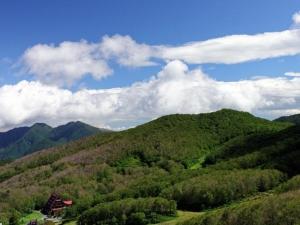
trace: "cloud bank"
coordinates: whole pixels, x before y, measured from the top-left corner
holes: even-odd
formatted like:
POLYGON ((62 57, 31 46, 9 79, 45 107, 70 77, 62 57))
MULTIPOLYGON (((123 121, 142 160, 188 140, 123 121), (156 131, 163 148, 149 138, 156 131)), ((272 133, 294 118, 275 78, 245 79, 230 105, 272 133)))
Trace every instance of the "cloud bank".
MULTIPOLYGON (((63 42, 56 46, 55 45, 39 44, 27 49, 22 58, 23 67, 27 73, 35 75, 38 80, 47 84, 51 84, 70 85, 87 75, 91 75, 96 79, 101 79, 113 73, 113 71, 109 66, 110 62, 129 67, 141 67, 157 65, 157 62, 168 62, 174 60, 180 60, 188 64, 203 64, 207 63, 224 64, 233 64, 256 60, 260 60, 278 57, 295 55, 300 54, 300 29, 292 29, 279 32, 272 32, 253 35, 234 35, 211 39, 204 41, 198 41, 176 46, 160 45, 148 45, 144 43, 138 43, 129 36, 113 35, 115 36, 104 36, 99 43, 90 43, 86 41, 74 42, 63 42)), ((295 13, 294 20, 298 24, 299 15, 295 13)))
POLYGON ((190 70, 184 62, 176 60, 170 62, 157 74, 147 81, 134 83, 129 87, 93 90, 85 89, 73 92, 66 89, 44 84, 38 81, 22 81, 14 85, 7 85, 0 87, 0 129, 4 130, 23 124, 30 124, 37 121, 42 121, 54 125, 60 124, 73 120, 81 120, 97 126, 115 128, 131 126, 166 114, 179 113, 196 113, 213 111, 223 108, 230 108, 247 111, 267 117, 274 117, 285 114, 300 113, 300 77, 261 78, 253 80, 244 80, 232 82, 217 81, 205 74, 200 69, 190 70))

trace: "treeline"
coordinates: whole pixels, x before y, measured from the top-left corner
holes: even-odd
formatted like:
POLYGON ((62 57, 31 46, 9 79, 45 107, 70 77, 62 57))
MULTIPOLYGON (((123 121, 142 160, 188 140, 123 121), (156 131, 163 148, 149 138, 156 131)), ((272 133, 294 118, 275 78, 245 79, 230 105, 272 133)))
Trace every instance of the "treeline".
POLYGON ((239 204, 233 207, 226 208, 221 210, 217 210, 211 213, 208 213, 203 216, 189 220, 178 225, 296 225, 300 224, 300 190, 296 190, 298 191, 293 191, 282 194, 264 198, 244 203, 239 204))
POLYGON ((257 192, 262 192, 270 189, 276 186, 285 179, 284 174, 276 170, 241 170, 237 171, 221 171, 213 172, 184 181, 173 186, 163 191, 161 195, 166 198, 175 200, 178 204, 178 208, 188 210, 199 210, 216 207, 225 204, 234 200, 243 198, 257 192))
POLYGON ((123 200, 100 204, 86 211, 79 217, 78 224, 81 225, 99 224, 104 225, 140 225, 152 223, 158 223, 161 216, 176 216, 176 202, 167 200, 162 198, 140 198, 138 199, 125 199, 123 200))

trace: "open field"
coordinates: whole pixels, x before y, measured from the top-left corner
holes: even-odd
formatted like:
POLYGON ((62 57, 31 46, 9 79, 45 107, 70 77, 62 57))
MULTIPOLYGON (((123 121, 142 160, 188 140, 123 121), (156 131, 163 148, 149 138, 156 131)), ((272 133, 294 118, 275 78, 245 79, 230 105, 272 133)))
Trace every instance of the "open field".
POLYGON ((202 212, 196 212, 184 211, 178 210, 178 216, 175 218, 169 221, 163 222, 158 224, 161 225, 174 225, 180 222, 183 222, 196 216, 198 216, 204 213, 202 212))

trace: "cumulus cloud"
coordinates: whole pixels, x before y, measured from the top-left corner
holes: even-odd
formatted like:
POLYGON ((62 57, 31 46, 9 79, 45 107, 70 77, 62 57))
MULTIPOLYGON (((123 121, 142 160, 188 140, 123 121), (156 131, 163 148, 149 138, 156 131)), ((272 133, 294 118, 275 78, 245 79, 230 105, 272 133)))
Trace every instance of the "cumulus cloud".
POLYGON ((286 72, 284 75, 286 76, 295 77, 300 77, 300 72, 286 72))
POLYGON ((104 36, 99 43, 90 43, 86 41, 74 42, 63 42, 57 46, 44 44, 39 44, 27 49, 22 57, 22 62, 26 72, 35 75, 39 81, 48 84, 65 84, 70 85, 79 80, 84 76, 90 74, 96 79, 101 79, 113 73, 112 69, 108 66, 109 62, 113 61, 123 66, 130 67, 143 67, 156 65, 156 61, 162 61, 181 60, 189 64, 202 64, 206 63, 227 64, 241 63, 254 60, 260 60, 277 57, 296 55, 300 53, 300 29, 293 29, 280 32, 274 32, 251 35, 234 35, 217 38, 204 41, 198 41, 177 46, 157 45, 150 45, 138 43, 129 36, 113 35, 115 36, 104 36))
POLYGON ((263 116, 270 117, 293 113, 300 113, 300 78, 296 77, 262 78, 230 82, 217 81, 205 74, 200 69, 190 70, 186 64, 178 60, 170 62, 156 75, 147 81, 137 82, 128 87, 107 89, 97 89, 93 90, 85 89, 73 92, 66 89, 52 86, 36 81, 22 81, 15 85, 7 85, 0 87, 0 129, 7 129, 19 125, 30 124, 34 122, 41 121, 54 125, 60 124, 73 120, 81 120, 97 126, 115 128, 132 126, 166 114, 179 113, 194 113, 209 112, 224 108, 230 108, 247 111, 263 116))
POLYGON ((114 35, 110 37, 106 35, 102 39, 101 43, 99 45, 99 50, 105 59, 115 59, 120 65, 132 67, 138 67, 151 66, 156 64, 150 60, 156 53, 156 47, 138 43, 129 36, 114 35))
POLYGON ((74 82, 81 79, 85 75, 91 74, 96 79, 100 79, 109 75, 113 72, 112 71, 107 64, 99 55, 96 44, 89 43, 85 41, 78 42, 63 42, 57 46, 53 45, 39 44, 27 49, 23 55, 21 61, 24 66, 25 72, 36 75, 37 79, 47 84, 70 85, 74 82))
POLYGON ((296 13, 295 13, 292 18, 293 20, 293 25, 297 27, 298 26, 299 28, 300 24, 300 11, 296 13))

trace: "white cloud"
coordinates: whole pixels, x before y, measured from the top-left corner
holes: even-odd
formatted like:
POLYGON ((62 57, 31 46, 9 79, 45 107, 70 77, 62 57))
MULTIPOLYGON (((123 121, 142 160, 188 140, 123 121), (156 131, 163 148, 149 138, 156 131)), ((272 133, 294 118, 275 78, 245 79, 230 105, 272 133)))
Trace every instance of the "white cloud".
POLYGON ((97 43, 88 43, 87 41, 73 42, 63 42, 57 46, 43 44, 39 44, 27 49, 22 58, 23 64, 27 72, 36 76, 39 81, 48 84, 65 84, 70 85, 84 76, 90 74, 96 79, 101 79, 113 73, 107 64, 111 61, 115 61, 122 66, 133 67, 142 67, 156 65, 155 60, 162 60, 167 62, 171 60, 181 60, 189 64, 202 64, 206 63, 227 64, 241 63, 253 60, 260 60, 277 57, 295 55, 300 53, 300 30, 294 29, 280 32, 265 33, 254 35, 232 35, 208 40, 189 43, 177 46, 155 45, 139 44, 129 36, 113 35, 115 36, 104 36, 101 42, 97 43))
POLYGON ((300 24, 300 11, 296 13, 295 13, 292 18, 293 20, 293 25, 295 26, 299 26, 300 24))
POLYGON ((159 45, 152 45, 140 44, 135 41, 129 36, 124 36, 116 35, 111 37, 105 36, 100 44, 100 48, 103 55, 115 58, 119 64, 127 66, 133 66, 137 67, 142 66, 147 66, 155 64, 153 59, 168 61, 173 60, 181 60, 189 64, 202 64, 206 63, 229 64, 241 63, 254 60, 259 60, 278 57, 295 55, 300 53, 300 30, 295 29, 293 30, 287 30, 279 32, 272 32, 253 35, 233 35, 202 41, 192 42, 177 46, 159 45))
POLYGON ((300 77, 300 72, 286 72, 284 75, 286 76, 295 77, 300 77))
POLYGON ((259 60, 278 57, 295 55, 300 53, 300 30, 285 30, 287 31, 265 33, 254 35, 233 35, 204 41, 189 43, 182 46, 174 47, 164 47, 161 52, 162 58, 167 59, 179 59, 191 64, 216 63, 232 64, 245 62, 253 60, 259 60))
POLYGON ((96 79, 100 79, 111 74, 112 70, 108 66, 104 60, 100 58, 97 48, 97 45, 85 42, 84 40, 79 42, 63 42, 57 46, 53 45, 39 44, 27 49, 22 57, 22 62, 27 73, 34 74, 37 78, 39 80, 47 84, 70 85, 74 82, 81 79, 84 75, 91 74, 96 79))
POLYGON ((129 36, 114 35, 110 37, 105 35, 99 45, 99 50, 104 57, 104 58, 109 59, 113 58, 121 65, 132 67, 138 67, 151 66, 156 64, 150 60, 155 54, 155 47, 144 44, 139 44, 135 41, 129 36))
POLYGON ((264 78, 253 80, 247 80, 231 82, 216 81, 205 74, 199 69, 189 70, 187 65, 180 61, 176 60, 167 64, 158 74, 147 81, 134 83, 130 87, 107 89, 90 90, 86 89, 74 92, 61 88, 51 86, 35 81, 23 81, 15 85, 7 85, 0 87, 0 129, 7 129, 19 125, 29 124, 40 121, 55 125, 74 120, 81 120, 98 126, 115 128, 132 126, 162 115, 174 113, 195 113, 208 112, 224 108, 231 108, 248 111, 262 116, 271 117, 292 113, 300 113, 300 78, 296 77, 292 78, 283 77, 277 78, 264 78))

